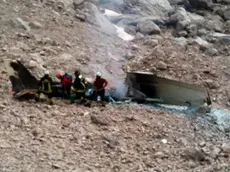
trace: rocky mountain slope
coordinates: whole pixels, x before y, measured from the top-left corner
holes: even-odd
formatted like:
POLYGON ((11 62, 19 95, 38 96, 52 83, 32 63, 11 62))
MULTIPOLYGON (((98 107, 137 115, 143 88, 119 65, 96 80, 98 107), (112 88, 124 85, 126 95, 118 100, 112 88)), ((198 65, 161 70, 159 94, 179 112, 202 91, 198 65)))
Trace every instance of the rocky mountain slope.
POLYGON ((76 68, 80 68, 86 77, 92 78, 99 69, 110 82, 109 86, 113 86, 124 77, 126 71, 135 69, 156 72, 160 75, 187 82, 207 85, 210 89, 214 101, 221 106, 226 106, 228 99, 226 92, 228 91, 229 61, 228 11, 229 5, 228 1, 188 0, 134 0, 102 0, 98 1, 90 0, 1 0, 0 7, 0 34, 0 53, 1 57, 0 66, 0 94, 0 171, 31 171, 86 171, 90 172, 105 171, 117 172, 140 171, 146 172, 161 171, 230 171, 229 160, 230 149, 229 134, 219 130, 212 120, 207 114, 203 115, 191 114, 187 115, 170 112, 133 104, 127 105, 109 105, 104 108, 96 107, 88 108, 69 104, 59 100, 55 100, 55 106, 50 106, 42 103, 28 102, 18 102, 9 95, 10 85, 3 63, 3 59, 21 59, 29 68, 35 76, 40 77, 47 68, 53 76, 60 70, 65 70, 72 73, 76 68), (113 24, 123 28, 127 32, 136 38, 130 42, 120 39, 117 35, 117 29, 113 24), (107 16, 101 15, 105 9, 113 10, 123 15, 107 16))
POLYGON ((153 72, 174 79, 203 85, 209 88, 214 102, 225 107, 229 101, 229 71, 229 52, 230 42, 228 13, 230 8, 228 1, 211 1, 206 0, 190 1, 183 0, 175 1, 169 1, 165 0, 159 1, 149 1, 141 0, 139 1, 124 1, 123 4, 116 1, 112 1, 104 6, 125 14, 122 16, 108 18, 113 22, 120 26, 124 27, 127 32, 136 36, 132 46, 132 50, 129 52, 130 64, 128 69, 133 70, 139 69, 153 72), (120 8, 113 8, 110 6, 119 6, 120 8), (149 10, 143 8, 147 6, 149 10))

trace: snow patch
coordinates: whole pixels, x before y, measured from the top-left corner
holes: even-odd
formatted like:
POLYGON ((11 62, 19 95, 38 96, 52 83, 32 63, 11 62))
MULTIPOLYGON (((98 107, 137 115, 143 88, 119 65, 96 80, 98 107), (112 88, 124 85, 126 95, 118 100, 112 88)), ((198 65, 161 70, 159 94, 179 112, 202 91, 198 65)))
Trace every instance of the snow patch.
POLYGON ((115 17, 122 16, 122 14, 115 12, 111 10, 105 9, 105 11, 103 15, 110 17, 115 17))
POLYGON ((123 28, 118 26, 114 25, 115 26, 117 30, 116 29, 117 33, 118 37, 119 37, 125 41, 130 41, 134 39, 134 36, 131 35, 125 32, 123 28))
MULTIPOLYGON (((116 25, 113 26, 115 26, 118 37, 124 40, 125 41, 130 41, 134 39, 134 36, 131 35, 124 31, 124 28, 120 27, 116 25)), ((115 17, 122 16, 122 14, 116 12, 111 10, 105 9, 105 11, 103 15, 107 16, 108 17, 115 17)))

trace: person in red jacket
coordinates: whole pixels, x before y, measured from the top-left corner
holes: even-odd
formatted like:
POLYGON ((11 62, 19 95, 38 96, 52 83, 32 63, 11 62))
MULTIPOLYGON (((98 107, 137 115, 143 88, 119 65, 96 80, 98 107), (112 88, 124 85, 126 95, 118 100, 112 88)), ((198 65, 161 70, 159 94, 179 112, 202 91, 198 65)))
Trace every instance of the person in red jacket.
POLYGON ((61 80, 62 90, 63 93, 63 97, 65 97, 65 92, 66 92, 68 97, 70 97, 70 94, 72 82, 72 76, 64 72, 61 72, 57 74, 56 77, 61 80))
POLYGON ((105 80, 105 79, 101 77, 101 73, 99 72, 97 72, 95 81, 94 82, 95 99, 97 100, 98 96, 100 96, 102 102, 103 100, 104 102, 105 92, 105 88, 108 84, 107 80, 105 80))

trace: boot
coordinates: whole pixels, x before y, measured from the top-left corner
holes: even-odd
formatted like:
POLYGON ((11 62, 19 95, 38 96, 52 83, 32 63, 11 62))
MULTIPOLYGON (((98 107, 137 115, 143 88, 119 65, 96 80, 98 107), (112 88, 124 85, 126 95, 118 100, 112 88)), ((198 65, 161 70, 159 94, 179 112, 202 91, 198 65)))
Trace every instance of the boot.
POLYGON ((53 103, 52 99, 48 99, 48 103, 51 105, 53 105, 53 103))
POLYGON ((40 99, 40 95, 39 94, 35 94, 35 100, 37 103, 40 99))
POLYGON ((86 107, 91 107, 91 101, 89 100, 85 102, 84 105, 86 107))

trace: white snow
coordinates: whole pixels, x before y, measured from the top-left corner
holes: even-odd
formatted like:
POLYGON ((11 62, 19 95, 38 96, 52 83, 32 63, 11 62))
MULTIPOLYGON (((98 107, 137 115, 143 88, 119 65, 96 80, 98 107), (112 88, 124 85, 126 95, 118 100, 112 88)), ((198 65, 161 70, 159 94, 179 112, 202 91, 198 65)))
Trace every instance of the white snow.
POLYGON ((105 11, 104 15, 110 17, 115 17, 122 16, 122 14, 115 12, 111 10, 105 9, 105 11))
MULTIPOLYGON (((120 27, 116 25, 113 26, 115 26, 118 37, 124 40, 125 41, 130 41, 134 39, 134 36, 133 36, 129 34, 124 31, 124 28, 120 27)), ((111 10, 105 9, 105 13, 103 15, 110 17, 115 17, 122 16, 122 14, 116 12, 111 10)))
POLYGON ((125 32, 123 28, 118 26, 114 25, 116 27, 117 31, 117 33, 118 37, 119 37, 125 41, 130 41, 134 39, 134 36, 131 35, 125 32))

